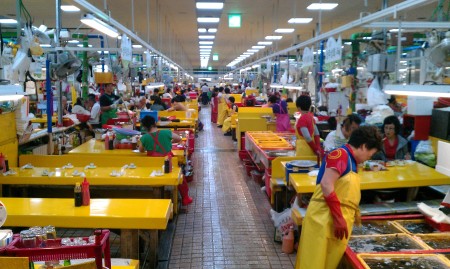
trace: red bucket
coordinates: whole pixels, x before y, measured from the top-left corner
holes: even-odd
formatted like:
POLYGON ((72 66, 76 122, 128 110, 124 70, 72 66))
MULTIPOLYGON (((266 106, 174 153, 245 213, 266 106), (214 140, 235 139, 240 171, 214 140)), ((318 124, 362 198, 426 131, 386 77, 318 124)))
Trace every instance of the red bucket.
POLYGON ((250 178, 251 174, 251 171, 255 170, 258 168, 252 163, 244 163, 244 164, 246 171, 247 174, 250 178))
POLYGON ((248 151, 244 150, 241 150, 237 153, 239 154, 239 158, 244 161, 244 160, 249 158, 249 154, 248 151))
POLYGON ((260 171, 254 170, 253 169, 250 173, 252 178, 257 184, 262 185, 263 183, 262 179, 264 174, 259 172, 260 171))

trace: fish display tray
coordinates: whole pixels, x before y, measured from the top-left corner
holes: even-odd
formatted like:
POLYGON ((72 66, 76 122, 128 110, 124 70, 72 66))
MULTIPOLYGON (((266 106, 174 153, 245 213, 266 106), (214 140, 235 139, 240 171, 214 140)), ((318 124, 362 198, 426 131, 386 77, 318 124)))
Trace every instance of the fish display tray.
POLYGON ((365 269, 388 269, 397 268, 420 269, 424 268, 441 269, 448 269, 450 266, 450 262, 445 257, 441 255, 431 254, 359 254, 357 257, 365 269))
POLYGON ((372 220, 370 221, 363 221, 360 227, 359 227, 355 225, 353 226, 352 235, 368 235, 391 234, 395 234, 403 232, 400 228, 397 227, 393 221, 388 221, 372 220))
POLYGON ((401 230, 406 233, 411 234, 421 234, 438 233, 439 231, 429 224, 423 219, 413 219, 409 220, 398 220, 394 221, 394 224, 401 230))
POLYGON ((400 252, 421 250, 425 250, 430 249, 426 244, 418 240, 415 240, 411 235, 405 234, 391 234, 387 235, 378 235, 356 236, 352 236, 349 241, 348 245, 353 252, 360 253, 387 252, 400 252))

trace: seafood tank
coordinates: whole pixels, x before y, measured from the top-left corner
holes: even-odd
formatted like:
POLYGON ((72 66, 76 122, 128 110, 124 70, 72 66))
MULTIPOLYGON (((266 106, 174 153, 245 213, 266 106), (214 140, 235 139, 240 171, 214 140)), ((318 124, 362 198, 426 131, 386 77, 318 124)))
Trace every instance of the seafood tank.
POLYGON ((410 235, 404 234, 392 234, 390 235, 379 235, 357 236, 352 236, 349 241, 348 245, 353 252, 360 253, 385 252, 396 252, 418 250, 423 250, 427 248, 419 242, 413 239, 410 235))
POLYGON ((414 254, 410 255, 406 254, 390 255, 381 255, 359 255, 359 259, 363 261, 362 262, 365 268, 376 269, 389 269, 393 268, 400 269, 448 269, 450 264, 443 258, 433 254, 414 254))
POLYGON ((420 233, 424 234, 433 233, 438 233, 439 231, 434 228, 424 220, 422 219, 413 219, 411 220, 396 220, 395 222, 402 228, 406 230, 406 232, 416 234, 420 233))
POLYGON ((401 233, 402 231, 398 228, 395 226, 394 222, 390 221, 381 221, 376 220, 372 221, 368 221, 362 222, 361 226, 356 226, 355 224, 352 231, 352 235, 365 235, 386 234, 392 234, 401 233))

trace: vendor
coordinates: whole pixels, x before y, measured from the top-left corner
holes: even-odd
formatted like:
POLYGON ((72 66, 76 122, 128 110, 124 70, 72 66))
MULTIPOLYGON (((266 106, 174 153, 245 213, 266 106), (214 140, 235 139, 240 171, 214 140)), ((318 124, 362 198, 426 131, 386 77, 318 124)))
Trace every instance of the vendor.
POLYGON ((88 97, 88 107, 90 107, 90 118, 87 123, 90 130, 93 131, 93 129, 100 128, 101 128, 100 119, 100 109, 101 111, 100 105, 97 101, 96 103, 96 98, 94 94, 89 94, 88 97))
POLYGON ((290 122, 290 118, 288 112, 287 105, 286 101, 282 100, 280 100, 277 96, 273 95, 269 97, 268 102, 268 106, 271 107, 276 117, 276 131, 278 132, 289 131, 291 128, 290 122))
POLYGON ((150 107, 150 110, 153 111, 161 111, 166 110, 166 108, 164 104, 159 96, 151 96, 151 101, 152 99, 153 103, 150 107))
POLYGON ((72 109, 72 113, 77 114, 90 115, 90 113, 83 105, 83 103, 82 98, 78 97, 75 104, 74 105, 72 109))
POLYGON ((231 116, 236 113, 238 112, 238 107, 235 103, 235 98, 232 96, 230 96, 227 101, 227 115, 228 117, 224 120, 222 128, 222 132, 224 133, 224 136, 230 136, 232 135, 231 130, 231 116))
POLYGON ((108 120, 112 119, 117 117, 117 106, 120 99, 120 97, 113 94, 113 87, 114 87, 112 83, 109 83, 105 85, 105 92, 100 98, 100 105, 102 113, 101 116, 101 123, 103 124, 107 124, 108 120))
POLYGON ((166 111, 187 111, 186 105, 185 107, 183 104, 183 97, 180 95, 176 95, 171 101, 171 107, 166 111))
POLYGON ((71 114, 72 112, 72 107, 69 103, 68 105, 67 97, 65 96, 60 97, 63 98, 60 100, 62 100, 61 104, 62 104, 63 115, 71 114))
MULTIPOLYGON (((140 138, 140 142, 139 151, 144 153, 146 150, 148 156, 157 157, 163 157, 167 156, 172 157, 173 155, 171 151, 172 147, 172 142, 177 143, 181 141, 181 137, 174 133, 169 129, 157 130, 156 122, 154 118, 148 115, 146 115, 141 121, 141 125, 147 132, 140 138)), ((186 180, 184 179, 182 184, 178 185, 178 189, 182 197, 182 204, 185 205, 192 203, 193 199, 189 195, 189 188, 186 180)))
POLYGON ((381 160, 386 161, 398 159, 403 160, 410 160, 411 157, 408 151, 408 141, 400 135, 399 136, 401 126, 399 121, 396 116, 389 116, 384 119, 382 128, 384 135, 383 144, 380 152, 379 152, 372 158, 375 160, 381 160))
MULTIPOLYGON (((226 88, 222 91, 224 92, 219 98, 218 114, 217 127, 221 128, 227 116, 227 110, 228 108, 226 103, 230 95, 230 91, 231 92, 229 88, 226 88)), ((220 89, 223 87, 219 88, 219 94, 221 93, 220 89)))
POLYGON ((145 96, 141 96, 139 99, 138 104, 137 102, 136 108, 137 110, 146 111, 147 109, 147 100, 145 96))
POLYGON ((360 178, 357 172, 357 165, 367 160, 381 148, 381 136, 375 126, 363 126, 353 132, 347 145, 333 151, 328 154, 321 166, 317 178, 315 190, 302 223, 302 228, 299 249, 297 256, 295 269, 327 268, 337 268, 347 246, 353 227, 353 223, 359 221, 360 184, 360 178))
POLYGON ((302 95, 297 98, 296 103, 296 108, 300 111, 301 115, 297 122, 296 127, 297 134, 299 139, 297 139, 297 147, 300 147, 303 154, 301 155, 317 155, 319 158, 323 155, 322 150, 320 143, 320 138, 318 129, 315 123, 314 116, 310 111, 311 105, 311 97, 308 95, 302 95))
POLYGON ((338 124, 336 130, 329 133, 326 138, 324 144, 324 151, 329 152, 346 144, 352 132, 358 128, 361 123, 361 119, 358 115, 354 114, 350 114, 345 119, 342 124, 338 124))

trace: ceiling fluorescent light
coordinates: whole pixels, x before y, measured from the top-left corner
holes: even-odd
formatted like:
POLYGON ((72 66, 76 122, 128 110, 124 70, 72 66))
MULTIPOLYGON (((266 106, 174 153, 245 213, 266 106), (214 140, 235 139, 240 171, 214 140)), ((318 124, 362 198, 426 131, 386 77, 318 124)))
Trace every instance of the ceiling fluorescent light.
POLYGON ((424 97, 443 97, 450 98, 450 87, 447 85, 395 85, 391 84, 384 87, 384 92, 388 94, 395 95, 419 96, 424 97))
POLYGON ((264 46, 252 46, 253 49, 263 49, 266 47, 264 46))
POLYGON ((82 23, 83 23, 109 36, 114 38, 118 36, 119 35, 116 29, 91 15, 92 14, 84 14, 82 18, 80 19, 82 23))
POLYGON ((288 20, 288 23, 293 24, 305 24, 310 22, 314 19, 310 18, 292 18, 288 20))
POLYGON ((218 23, 220 19, 216 17, 199 17, 198 19, 197 17, 197 22, 200 23, 218 23))
POLYGON ((0 24, 15 24, 18 22, 14 19, 6 18, 0 18, 0 24))
POLYGON ((255 53, 253 52, 244 52, 243 55, 252 55, 255 53))
POLYGON ((196 4, 196 8, 199 9, 223 9, 224 4, 221 2, 197 2, 196 4))
POLYGON ((259 44, 257 45, 272 45, 273 42, 269 41, 261 41, 257 43, 259 44))
POLYGON ((135 48, 142 48, 142 45, 138 44, 133 44, 132 47, 135 48))
POLYGON ((210 28, 209 30, 208 28, 208 33, 216 33, 217 32, 217 28, 210 28))
POLYGON ((61 5, 60 9, 61 7, 61 11, 62 10, 66 12, 79 12, 80 10, 79 8, 73 5, 61 5))
POLYGON ((199 41, 199 44, 202 45, 213 45, 214 42, 212 41, 199 41))
POLYGON ((260 50, 258 49, 248 49, 247 52, 257 52, 260 50))
POLYGON ((200 34, 199 39, 213 39, 216 37, 213 35, 201 35, 200 34))
POLYGON ((51 47, 51 45, 49 44, 40 44, 40 47, 45 48, 51 47))
MULTIPOLYGON (((83 44, 79 44, 76 46, 80 47, 84 47, 84 45, 83 44)), ((90 45, 89 43, 88 47, 92 47, 91 43, 90 45)))
POLYGON ((0 101, 13 101, 21 99, 25 94, 25 93, 22 86, 18 85, 0 85, 0 101))
POLYGON ((209 45, 204 46, 202 45, 198 47, 201 49, 212 49, 212 46, 207 46, 209 45))
POLYGON ((282 39, 282 36, 266 36, 265 39, 268 40, 278 40, 282 39))
POLYGON ((337 7, 339 5, 336 3, 312 3, 306 8, 309 10, 331 10, 337 7))
POLYGON ((292 33, 296 30, 292 28, 278 28, 280 29, 276 29, 275 32, 276 33, 292 33))
POLYGON ((201 33, 206 33, 207 32, 206 28, 198 28, 198 32, 201 33))
POLYGON ((73 40, 69 40, 68 43, 73 44, 78 44, 79 42, 80 41, 75 39, 73 40))

